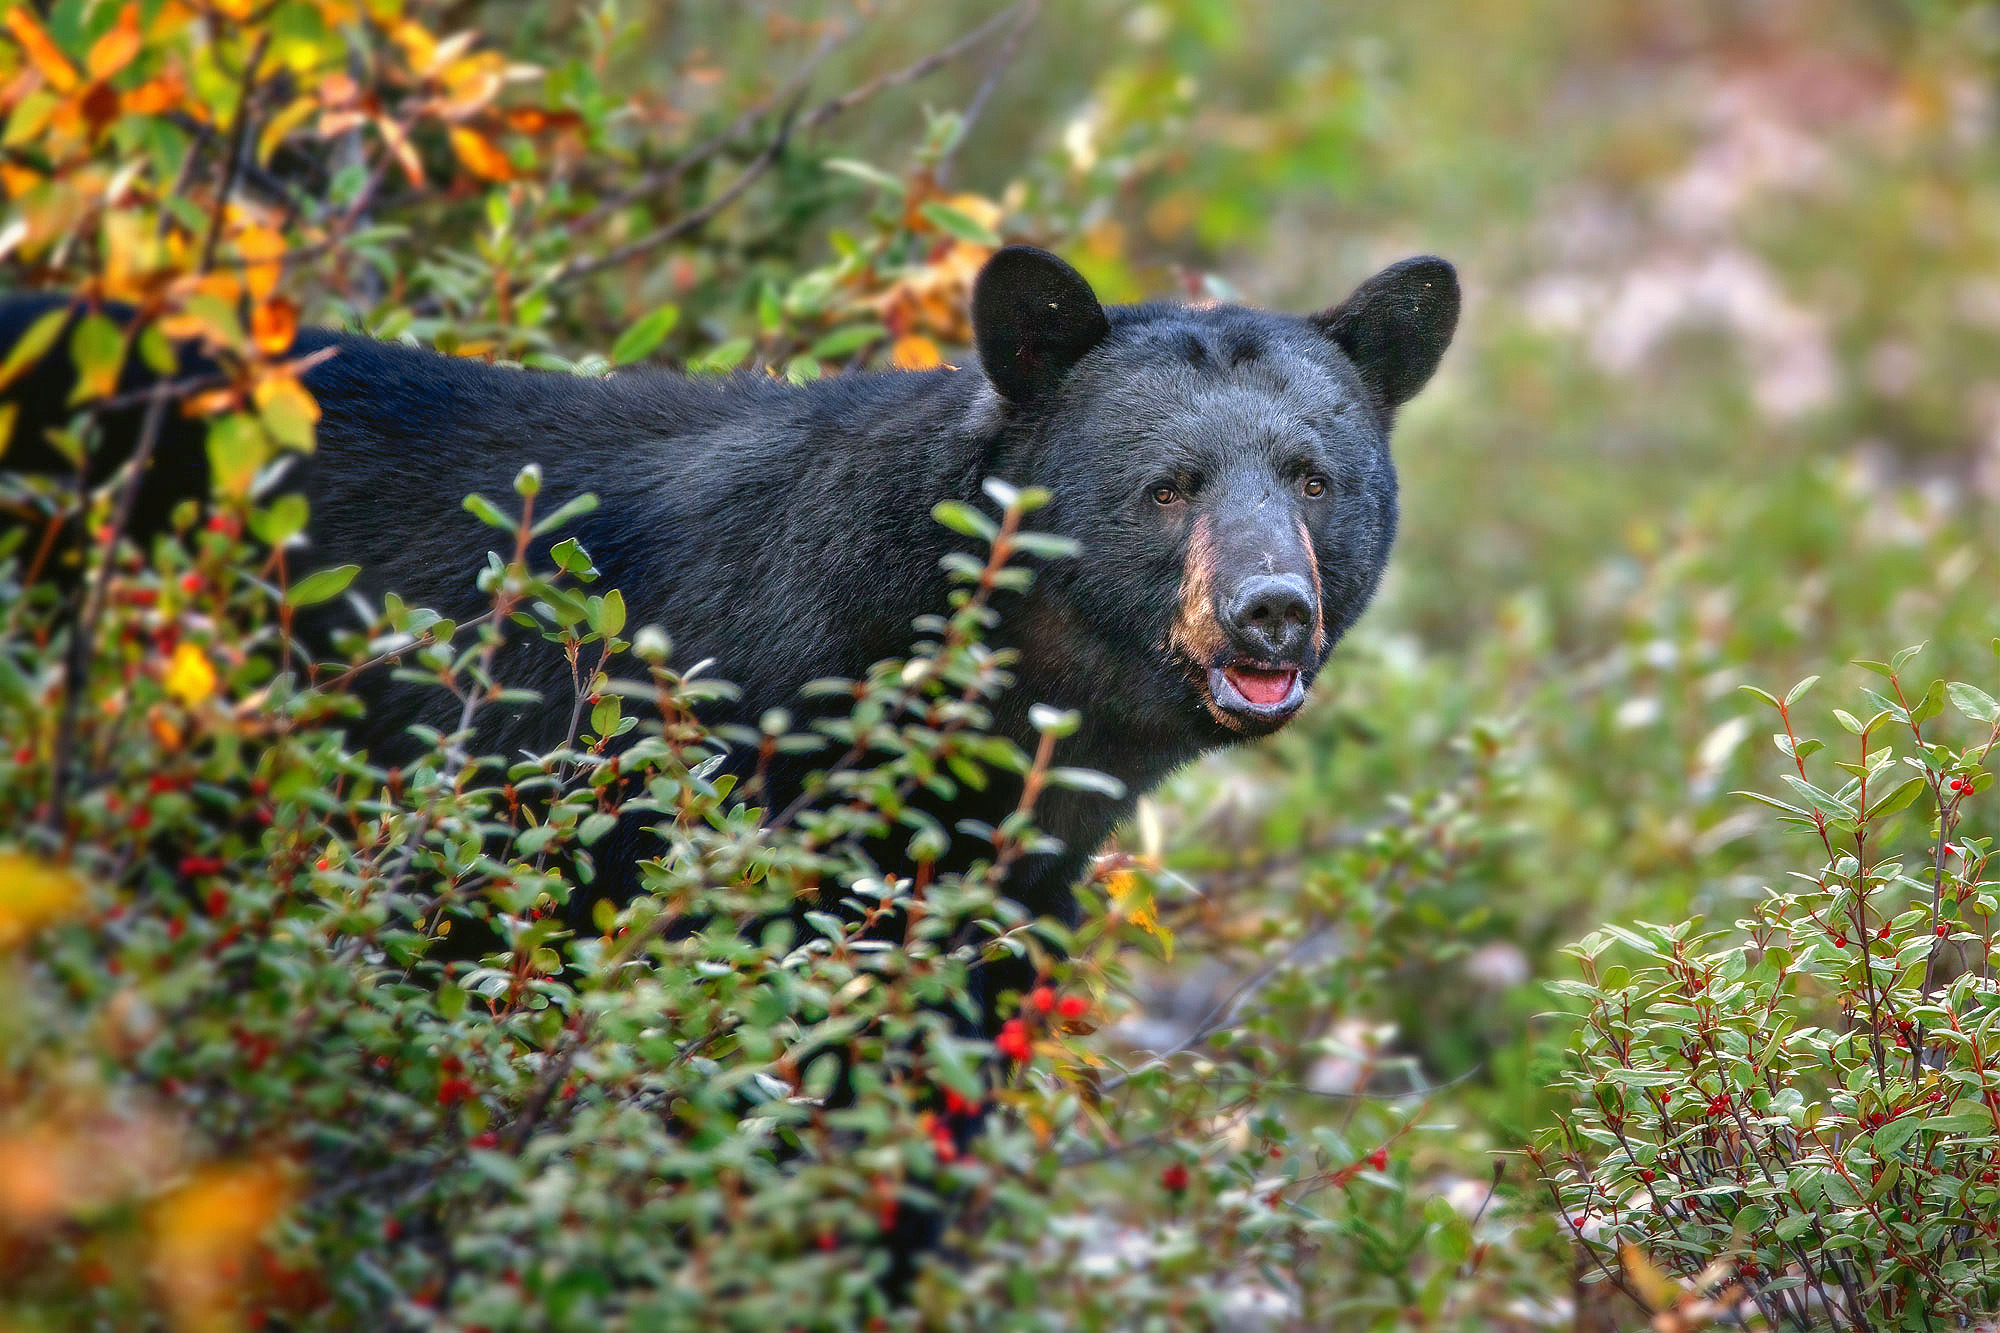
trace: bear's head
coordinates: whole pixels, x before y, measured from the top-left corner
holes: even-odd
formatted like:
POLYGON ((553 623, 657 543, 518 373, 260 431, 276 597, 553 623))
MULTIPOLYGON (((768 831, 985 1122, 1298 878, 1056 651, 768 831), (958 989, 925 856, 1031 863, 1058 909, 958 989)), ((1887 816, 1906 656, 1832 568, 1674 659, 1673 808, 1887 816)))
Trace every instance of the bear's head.
POLYGON ((1397 409, 1429 380, 1456 327, 1460 296, 1453 267, 1437 257, 1411 258, 1375 274, 1337 306, 1306 318, 1229 305, 1152 304, 1104 309, 1081 274, 1048 252, 1018 245, 998 251, 978 277, 972 317, 981 367, 1002 404, 1001 475, 1050 487, 1056 499, 1036 523, 1078 540, 1083 556, 1043 570, 1019 635, 1024 690, 1151 744, 1210 746, 1274 731, 1296 714, 1330 650, 1375 592, 1397 524, 1397 484, 1387 442, 1397 409))

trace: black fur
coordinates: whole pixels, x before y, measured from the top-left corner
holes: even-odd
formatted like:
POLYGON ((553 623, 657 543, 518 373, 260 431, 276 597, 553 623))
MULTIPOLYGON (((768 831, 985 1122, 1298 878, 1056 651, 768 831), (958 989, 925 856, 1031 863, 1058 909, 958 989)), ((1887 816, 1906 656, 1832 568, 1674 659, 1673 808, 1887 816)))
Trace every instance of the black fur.
MULTIPOLYGON (((979 500, 982 477, 1050 486, 1056 499, 1036 524, 1080 540, 1084 556, 1045 567, 1026 603, 1007 607, 1003 638, 1022 649, 1018 686, 998 708, 999 727, 1032 750, 1027 706, 1039 700, 1083 712, 1084 726, 1059 757, 1120 778, 1125 799, 1052 792, 1040 815, 1067 850, 1020 865, 1008 890, 1033 910, 1073 917, 1069 884, 1139 795, 1200 752, 1270 730, 1284 718, 1233 720, 1214 708, 1206 680, 1225 660, 1193 662, 1172 636, 1196 525, 1214 537, 1217 604, 1253 574, 1314 573, 1325 634, 1295 665, 1305 685, 1374 592, 1396 527, 1396 483, 1386 438, 1394 409, 1430 377, 1455 322, 1458 289, 1450 265, 1428 258, 1389 268, 1327 314, 1307 319, 1231 306, 1142 305, 1102 311, 1085 281, 1053 255, 1010 246, 982 273, 974 303, 979 370, 841 376, 796 388, 753 373, 712 381, 641 369, 599 380, 499 368, 351 335, 305 332, 297 350, 336 349, 306 380, 323 408, 317 451, 295 473, 311 504, 311 552, 292 567, 358 563, 357 590, 374 602, 387 591, 462 619, 485 605, 473 582, 499 536, 460 508, 466 492, 509 498, 517 470, 537 461, 548 480, 539 511, 591 490, 602 506, 570 528, 629 604, 629 624, 666 627, 682 663, 710 656, 743 694, 710 721, 753 721, 818 676, 854 676, 909 647, 912 619, 948 604, 939 556, 963 543, 928 516, 938 499, 979 500)), ((557 702, 485 720, 480 745, 507 753, 559 743, 569 717, 567 666, 533 636, 520 636, 498 666, 502 679, 557 702)), ((8 393, 24 410, 3 468, 54 471, 40 431, 67 416, 68 370, 59 353, 8 393)), ((176 499, 206 492, 200 432, 175 422, 148 477, 139 520, 157 526, 176 499)), ((448 700, 386 679, 374 686, 362 739, 391 750, 411 722, 453 725, 448 700)), ((631 893, 647 835, 632 827, 599 846, 604 892, 631 893)), ((1004 786, 937 812, 947 830, 964 817, 995 821, 1016 799, 1004 786)), ((21 298, 0 307, 0 344, 9 345, 50 299, 21 298)), ((778 768, 768 800, 782 807, 821 757, 778 768)), ((131 451, 135 411, 113 424, 99 473, 131 451)))

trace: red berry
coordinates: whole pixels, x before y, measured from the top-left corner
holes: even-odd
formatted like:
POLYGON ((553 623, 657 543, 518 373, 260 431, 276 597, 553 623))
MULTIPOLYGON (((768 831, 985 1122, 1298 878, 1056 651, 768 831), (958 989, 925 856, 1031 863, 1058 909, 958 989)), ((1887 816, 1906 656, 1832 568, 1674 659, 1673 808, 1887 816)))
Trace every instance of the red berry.
POLYGON ((1832 940, 1838 948, 1845 948, 1847 944, 1847 940, 1844 934, 1833 934, 1832 940))
POLYGON ((469 1081, 458 1077, 449 1077, 440 1082, 437 1094, 437 1101, 440 1106, 449 1107, 470 1099, 473 1089, 469 1081))
POLYGON ((181 577, 180 586, 185 593, 192 594, 198 593, 203 585, 203 580, 200 574, 195 572, 189 572, 181 577))
POLYGON ((1940 937, 1947 936, 1950 932, 1949 924, 1941 923, 1935 927, 1935 934, 1940 937))
POLYGON ((1877 930, 1876 937, 1879 940, 1885 940, 1889 939, 1891 932, 1891 926, 1886 923, 1877 930))
POLYGON ((1030 993, 1028 998, 1030 1006, 1039 1013, 1046 1015, 1055 1007, 1056 998, 1052 989, 1046 985, 1035 987, 1030 993))
POLYGON ((213 917, 219 917, 227 910, 228 900, 226 891, 219 886, 208 890, 205 901, 205 907, 209 915, 213 917))
POLYGON ((170 941, 178 941, 184 933, 185 923, 182 918, 176 917, 169 919, 165 931, 170 941))
POLYGON ((1169 1165, 1162 1170, 1160 1178, 1161 1185, 1170 1192, 1179 1193, 1184 1191, 1189 1187, 1190 1175, 1187 1165, 1177 1162, 1169 1165))
POLYGON ((1656 1173, 1650 1169, 1642 1168, 1638 1173, 1639 1177, 1642 1181, 1651 1184, 1656 1178, 1656 1173))
POLYGON ((494 1131, 486 1130, 470 1139, 470 1146, 483 1149, 496 1147, 498 1143, 498 1136, 494 1131))
POLYGON ((1017 1018, 1007 1020, 994 1040, 995 1048, 1003 1055, 1017 1062, 1026 1062, 1031 1056, 1032 1044, 1024 1023, 1017 1018))
POLYGON ((400 1237, 402 1230, 400 1222, 394 1218, 389 1218, 384 1220, 383 1229, 384 1240, 393 1242, 400 1237))
POLYGON ((35 756, 35 751, 33 745, 24 745, 15 752, 13 757, 16 764, 24 766, 32 762, 35 756))
POLYGON ((831 1230, 826 1230, 819 1233, 816 1239, 817 1247, 824 1252, 829 1252, 835 1249, 839 1243, 836 1233, 831 1230))
POLYGON ((1080 1020, 1089 1013, 1090 1005, 1088 999, 1082 996, 1072 995, 1061 998, 1059 1012, 1062 1018, 1068 1021, 1080 1020))
POLYGON ((1374 1169, 1379 1171, 1387 1168, 1389 1154, 1386 1147, 1378 1147, 1367 1158, 1369 1165, 1374 1169))
POLYGON ((941 1121, 934 1121, 930 1127, 929 1134, 936 1154, 942 1163, 949 1164, 957 1159, 958 1151, 956 1143, 947 1125, 941 1121))

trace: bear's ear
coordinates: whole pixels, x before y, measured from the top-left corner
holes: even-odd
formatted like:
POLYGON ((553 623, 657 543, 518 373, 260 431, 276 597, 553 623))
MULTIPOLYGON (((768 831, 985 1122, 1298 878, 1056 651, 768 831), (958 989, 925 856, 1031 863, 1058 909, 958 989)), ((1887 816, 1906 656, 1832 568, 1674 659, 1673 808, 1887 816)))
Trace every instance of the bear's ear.
POLYGON ((1109 321, 1087 281, 1059 257, 1031 246, 1015 245, 1001 249, 988 260, 977 277, 972 298, 972 321, 977 352, 987 377, 1001 396, 1012 404, 1025 404, 1056 387, 1079 359, 1100 343, 1109 332, 1109 321))
POLYGON ((1341 347, 1363 378, 1385 416, 1417 393, 1430 378, 1453 336, 1460 309, 1459 287, 1453 265, 1432 255, 1401 260, 1364 281, 1344 302, 1312 318, 1314 323, 1341 347))

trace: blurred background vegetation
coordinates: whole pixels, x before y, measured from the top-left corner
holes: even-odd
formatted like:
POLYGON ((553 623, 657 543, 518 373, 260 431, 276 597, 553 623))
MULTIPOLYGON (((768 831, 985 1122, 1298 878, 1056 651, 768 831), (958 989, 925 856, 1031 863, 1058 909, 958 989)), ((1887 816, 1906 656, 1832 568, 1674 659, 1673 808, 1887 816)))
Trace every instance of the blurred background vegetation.
MULTIPOLYGON (((1467 307, 1455 347, 1396 435, 1406 523, 1383 597, 1336 655, 1308 715, 1274 742, 1197 766, 1155 797, 1121 847, 1165 860, 1152 949, 1127 944, 1109 1046, 1174 1047, 1309 921, 1335 923, 1308 940, 1356 959, 1335 1006, 1322 988, 1262 987, 1258 1022, 1307 1056, 1304 1121, 1382 1117, 1401 1211, 1341 1233, 1370 1259, 1347 1318, 1380 1326, 1597 1327, 1596 1296, 1572 1285, 1572 1250, 1516 1152, 1565 1109, 1551 1079, 1567 1031, 1541 982, 1570 972, 1556 950, 1603 921, 1735 920, 1798 850, 1732 791, 1768 781, 1780 760, 1744 683, 1777 690, 1810 673, 1853 685, 1846 662, 1929 640, 1928 670, 1976 678, 2000 618, 2000 7, 1936 0, 1600 1, 1428 0, 1312 6, 1273 0, 1057 0, 1008 8, 960 3, 462 3, 411 11, 543 70, 533 100, 554 119, 509 121, 479 144, 422 139, 433 168, 421 185, 324 153, 267 169, 314 199, 291 223, 345 227, 352 244, 291 271, 306 317, 546 365, 600 353, 670 303, 627 351, 724 366, 753 355, 792 375, 956 356, 964 282, 995 236, 1059 248, 1113 301, 1171 294, 1318 310, 1386 261, 1429 250, 1459 265, 1467 307), (1409 1254, 1451 1279, 1434 1291, 1409 1254)), ((1085 1193, 1108 1214, 1150 1190, 1160 1165, 1111 1160, 1085 1193)), ((1227 1306, 1240 1327, 1309 1326, 1276 1279, 1227 1306)), ((90 5, 57 5, 49 25, 90 25, 90 5)), ((1113 1243, 1091 1263, 1139 1262, 1113 1243)))

